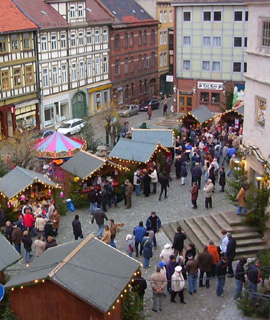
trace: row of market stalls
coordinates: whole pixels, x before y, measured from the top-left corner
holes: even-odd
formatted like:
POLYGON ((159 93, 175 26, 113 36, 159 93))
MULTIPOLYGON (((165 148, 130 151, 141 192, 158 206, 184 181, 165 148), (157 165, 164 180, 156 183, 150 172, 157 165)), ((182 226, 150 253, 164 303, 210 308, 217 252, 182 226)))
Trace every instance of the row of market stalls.
POLYGON ((230 125, 238 125, 243 122, 244 110, 244 105, 239 106, 225 111, 222 113, 215 114, 210 111, 205 105, 202 105, 202 106, 189 112, 184 116, 180 119, 184 126, 188 127, 191 125, 209 126, 213 123, 224 122, 228 123, 230 125))

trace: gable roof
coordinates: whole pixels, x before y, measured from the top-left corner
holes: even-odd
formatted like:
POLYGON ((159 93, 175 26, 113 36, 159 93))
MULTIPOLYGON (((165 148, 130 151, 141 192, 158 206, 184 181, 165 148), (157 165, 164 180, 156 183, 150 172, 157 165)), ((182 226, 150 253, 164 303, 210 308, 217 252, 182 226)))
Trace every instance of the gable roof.
POLYGON ((8 199, 12 198, 35 182, 38 182, 38 180, 47 185, 52 187, 56 187, 57 185, 47 177, 40 173, 22 168, 17 166, 3 177, 1 178, 0 183, 0 190, 8 199))
POLYGON ((181 119, 183 120, 188 117, 190 116, 192 117, 201 124, 202 124, 207 121, 211 120, 213 116, 212 112, 204 105, 200 106, 200 107, 193 110, 189 112, 184 116, 181 119))
POLYGON ((38 28, 37 25, 30 20, 15 4, 12 0, 1 0, 0 3, 0 33, 19 31, 34 30, 38 28))
POLYGON ((33 21, 40 27, 42 28, 51 27, 64 27, 69 26, 67 22, 51 5, 47 3, 42 0, 14 0, 14 1, 21 10, 33 21))
MULTIPOLYGON (((149 161, 150 158, 156 150, 156 149, 159 145, 156 143, 148 143, 121 138, 115 146, 109 155, 109 158, 113 158, 133 161, 145 163, 149 161)), ((163 146, 160 147, 164 148, 163 146)))
POLYGON ((101 241, 93 237, 93 235, 89 235, 85 240, 78 240, 51 248, 47 250, 35 261, 29 267, 13 278, 4 286, 8 288, 18 286, 38 280, 48 279, 90 304, 94 306, 103 312, 107 312, 125 288, 130 281, 133 275, 140 268, 140 263, 101 241))
POLYGON ((169 129, 133 129, 132 134, 132 140, 134 141, 152 143, 157 144, 159 143, 164 146, 168 148, 173 147, 173 130, 169 129))
POLYGON ((17 261, 21 259, 21 256, 10 243, 0 232, 0 271, 2 271, 17 261))
POLYGON ((129 1, 123 0, 99 0, 115 17, 115 21, 119 23, 129 24, 136 23, 149 22, 153 22, 158 23, 155 19, 148 14, 135 0, 127 0, 129 1))
POLYGON ((107 23, 111 23, 114 21, 114 17, 113 14, 108 12, 102 5, 99 1, 91 0, 86 0, 86 14, 87 22, 92 23, 100 23, 102 22, 107 23))

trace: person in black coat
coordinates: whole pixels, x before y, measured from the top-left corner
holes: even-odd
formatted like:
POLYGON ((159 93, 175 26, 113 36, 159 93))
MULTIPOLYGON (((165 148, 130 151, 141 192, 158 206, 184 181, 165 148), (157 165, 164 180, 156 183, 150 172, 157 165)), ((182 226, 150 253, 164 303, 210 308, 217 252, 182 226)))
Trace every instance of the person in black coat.
POLYGON ((144 294, 145 296, 145 291, 147 288, 147 283, 145 279, 141 276, 141 271, 138 271, 136 277, 135 275, 134 280, 131 284, 132 288, 132 291, 137 293, 140 300, 143 304, 144 294))
POLYGON ((224 190, 226 182, 226 176, 225 171, 223 166, 220 171, 219 182, 219 186, 220 184, 221 190, 219 191, 224 192, 224 190))
POLYGON ((192 255, 193 259, 195 258, 196 254, 196 249, 194 244, 193 243, 189 243, 188 248, 188 249, 185 254, 185 264, 187 263, 189 259, 188 260, 188 256, 192 255))
POLYGON ((176 259, 178 255, 178 254, 182 257, 184 245, 184 241, 186 238, 185 232, 182 230, 181 226, 178 226, 177 228, 177 232, 175 234, 173 243, 172 247, 174 250, 174 255, 176 259))
POLYGON ((0 227, 2 232, 4 232, 6 224, 6 219, 4 211, 1 207, 1 204, 0 207, 0 227))
POLYGON ((197 162, 196 161, 195 166, 192 170, 191 175, 192 173, 192 186, 194 181, 195 182, 196 182, 199 190, 201 187, 201 182, 202 170, 199 162, 197 162))
POLYGON ((45 238, 46 240, 49 236, 53 236, 54 232, 53 234, 53 224, 51 220, 48 220, 46 224, 45 225, 44 232, 45 238))
POLYGON ((79 215, 75 215, 75 217, 73 221, 72 220, 73 233, 76 241, 79 237, 82 238, 83 238, 83 236, 81 226, 81 222, 79 220, 79 215))
POLYGON ((175 159, 175 168, 176 178, 179 179, 181 178, 181 173, 182 159, 180 155, 178 155, 175 159))
POLYGON ((25 255, 25 261, 26 263, 30 262, 30 253, 32 250, 32 240, 30 235, 28 231, 29 230, 25 230, 23 233, 22 240, 23 245, 24 243, 25 255))
POLYGON ((150 189, 151 179, 149 176, 147 171, 145 169, 144 172, 144 176, 142 177, 143 185, 143 191, 144 189, 143 193, 145 197, 149 197, 150 193, 150 189))
POLYGON ((236 267, 235 274, 235 288, 233 298, 236 300, 239 296, 242 290, 242 287, 245 282, 245 274, 244 265, 246 264, 247 260, 244 256, 243 259, 242 257, 236 267))
POLYGON ((161 197, 163 193, 164 190, 165 192, 165 198, 167 198, 167 186, 169 189, 169 179, 166 175, 162 174, 160 174, 159 177, 159 182, 161 186, 161 191, 159 197, 159 202, 161 199, 161 197))
POLYGON ((208 170, 209 174, 209 179, 211 179, 214 186, 215 186, 215 178, 216 180, 215 173, 215 166, 211 164, 210 167, 209 172, 208 170))
POLYGON ((7 221, 6 223, 5 232, 5 236, 8 241, 12 244, 12 237, 13 227, 10 221, 7 221))
POLYGON ((236 241, 235 240, 230 233, 227 233, 227 236, 229 240, 227 246, 226 254, 228 267, 228 277, 230 278, 234 277, 234 273, 232 267, 232 262, 235 256, 236 245, 236 241))

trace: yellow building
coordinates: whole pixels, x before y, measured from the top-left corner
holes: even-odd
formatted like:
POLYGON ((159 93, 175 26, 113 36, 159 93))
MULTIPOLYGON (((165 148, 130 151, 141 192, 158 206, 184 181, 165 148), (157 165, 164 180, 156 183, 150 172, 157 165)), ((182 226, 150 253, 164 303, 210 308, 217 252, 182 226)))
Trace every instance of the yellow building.
POLYGON ((158 33, 158 71, 159 87, 160 95, 163 97, 165 93, 167 96, 173 94, 173 84, 172 80, 173 70, 173 19, 174 15, 173 12, 173 8, 171 5, 171 0, 165 0, 156 2, 157 18, 160 22, 158 33))

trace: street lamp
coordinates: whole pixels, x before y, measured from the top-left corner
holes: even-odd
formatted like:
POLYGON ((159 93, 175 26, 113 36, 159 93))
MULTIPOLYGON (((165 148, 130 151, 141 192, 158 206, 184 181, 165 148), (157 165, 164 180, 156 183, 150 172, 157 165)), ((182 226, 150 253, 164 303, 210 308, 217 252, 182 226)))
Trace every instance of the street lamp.
POLYGON ((177 93, 176 98, 176 106, 177 112, 180 112, 179 107, 179 91, 180 91, 175 85, 173 88, 174 93, 177 93))

